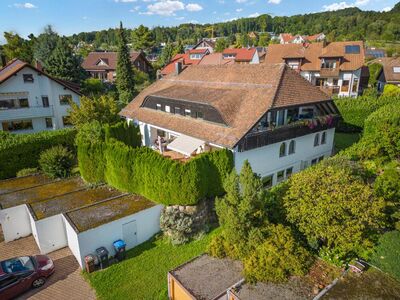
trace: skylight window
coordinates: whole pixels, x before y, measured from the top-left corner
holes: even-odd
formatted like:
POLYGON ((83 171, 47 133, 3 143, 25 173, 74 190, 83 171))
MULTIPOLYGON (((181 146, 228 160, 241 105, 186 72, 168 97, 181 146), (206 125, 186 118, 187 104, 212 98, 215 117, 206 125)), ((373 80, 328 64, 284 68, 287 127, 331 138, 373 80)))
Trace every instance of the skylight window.
POLYGON ((400 73, 400 66, 398 67, 393 67, 393 72, 396 73, 400 73))
POLYGON ((358 45, 348 45, 346 46, 345 47, 345 53, 348 54, 360 54, 360 46, 358 45))

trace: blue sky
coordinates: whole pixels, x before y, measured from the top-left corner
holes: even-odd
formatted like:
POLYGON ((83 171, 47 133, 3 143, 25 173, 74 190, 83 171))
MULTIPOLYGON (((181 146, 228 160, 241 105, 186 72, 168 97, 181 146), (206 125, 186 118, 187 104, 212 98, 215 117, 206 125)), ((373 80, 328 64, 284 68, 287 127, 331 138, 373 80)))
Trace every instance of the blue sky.
POLYGON ((266 13, 281 16, 317 12, 355 6, 365 10, 375 10, 379 11, 391 9, 398 0, 316 0, 30 0, 26 2, 15 0, 0 0, 0 41, 4 41, 1 32, 8 31, 14 31, 26 37, 29 33, 39 34, 46 24, 52 24, 59 34, 69 35, 77 32, 104 29, 117 26, 120 20, 124 22, 124 26, 131 28, 143 24, 149 27, 159 25, 169 26, 187 22, 194 22, 203 23, 224 21, 242 17, 255 16, 266 13))

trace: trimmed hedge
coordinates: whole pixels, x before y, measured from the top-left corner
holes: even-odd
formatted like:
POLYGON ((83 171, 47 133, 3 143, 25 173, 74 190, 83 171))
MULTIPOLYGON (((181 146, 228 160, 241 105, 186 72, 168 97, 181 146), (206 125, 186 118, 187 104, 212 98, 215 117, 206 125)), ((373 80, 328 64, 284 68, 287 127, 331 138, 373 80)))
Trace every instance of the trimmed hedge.
POLYGON ((31 134, 12 134, 0 132, 0 179, 15 177, 19 170, 27 168, 35 168, 39 166, 38 162, 41 152, 54 146, 61 145, 65 146, 74 152, 75 152, 74 139, 77 132, 73 129, 61 129, 63 130, 47 131, 31 134))
POLYGON ((369 115, 385 105, 393 103, 397 103, 397 105, 400 105, 400 95, 396 96, 387 96, 383 95, 380 97, 376 97, 376 95, 366 95, 355 98, 339 98, 335 100, 335 104, 336 104, 343 118, 343 119, 339 124, 337 130, 340 132, 355 132, 360 131, 364 128, 364 124, 369 115))
POLYGON ((132 135, 139 130, 136 126, 123 128, 119 127, 113 130, 106 129, 106 139, 101 142, 97 141, 91 142, 78 134, 78 158, 81 175, 87 181, 91 183, 104 182, 120 190, 138 194, 159 203, 167 205, 193 205, 202 199, 224 194, 223 181, 233 168, 233 154, 228 150, 220 150, 202 154, 185 163, 181 163, 170 159, 147 147, 131 147, 125 143, 133 144, 134 139, 126 138, 125 130, 132 135), (115 139, 117 137, 123 141, 115 139))
POLYGON ((105 136, 106 140, 109 140, 110 138, 114 138, 124 143, 129 146, 136 147, 142 146, 141 145, 141 136, 140 132, 137 127, 132 123, 128 124, 128 123, 124 121, 125 122, 120 122, 114 125, 105 127, 105 136))

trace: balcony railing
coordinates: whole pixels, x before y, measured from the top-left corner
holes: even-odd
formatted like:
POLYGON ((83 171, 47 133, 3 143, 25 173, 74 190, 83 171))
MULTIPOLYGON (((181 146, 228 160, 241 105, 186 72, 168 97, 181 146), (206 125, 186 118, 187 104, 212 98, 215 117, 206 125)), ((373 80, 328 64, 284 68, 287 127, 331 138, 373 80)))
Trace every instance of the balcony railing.
POLYGON ((339 72, 340 72, 339 68, 324 68, 322 67, 320 71, 320 77, 339 77, 339 72))
POLYGON ((0 121, 6 121, 13 120, 26 119, 44 117, 51 117, 54 115, 53 108, 52 106, 45 107, 41 106, 32 106, 30 107, 22 108, 18 108, 0 109, 0 121))
POLYGON ((340 118, 338 115, 327 115, 327 116, 315 118, 316 119, 303 120, 297 121, 293 123, 268 130, 256 132, 252 132, 248 134, 239 142, 238 146, 240 152, 249 150, 291 139, 309 134, 323 130, 335 127, 337 123, 340 118))
POLYGON ((320 89, 327 94, 331 96, 336 95, 338 95, 340 91, 340 86, 320 86, 320 89))

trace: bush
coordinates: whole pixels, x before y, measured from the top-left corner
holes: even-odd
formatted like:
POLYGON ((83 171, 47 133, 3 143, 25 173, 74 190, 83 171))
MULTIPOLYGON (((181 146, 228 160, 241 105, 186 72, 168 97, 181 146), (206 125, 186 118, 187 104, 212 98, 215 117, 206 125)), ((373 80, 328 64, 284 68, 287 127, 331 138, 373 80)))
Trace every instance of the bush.
POLYGON ((51 148, 44 151, 40 156, 39 163, 42 170, 46 175, 52 178, 64 178, 69 176, 71 172, 72 167, 74 163, 74 157, 72 153, 66 148, 61 146, 56 146, 51 148))
POLYGON ((344 163, 343 158, 331 158, 315 166, 293 175, 289 181, 290 186, 284 198, 284 203, 287 213, 287 219, 303 233, 310 243, 318 242, 319 246, 334 249, 333 253, 343 253, 342 259, 350 259, 357 255, 361 256, 372 247, 377 234, 384 226, 384 213, 385 203, 383 199, 375 196, 372 188, 364 179, 365 174, 357 164, 353 162, 344 163))
POLYGON ((141 134, 138 126, 134 125, 132 122, 128 124, 125 120, 114 125, 109 125, 105 126, 105 137, 107 142, 111 138, 117 139, 127 145, 133 147, 141 147, 141 134))
POLYGON ((75 129, 61 129, 63 130, 47 131, 30 134, 9 134, 0 132, 0 179, 14 177, 19 170, 26 168, 35 168, 39 166, 38 162, 41 152, 54 146, 61 145, 68 147, 71 151, 75 151, 74 141, 76 133, 75 129))
POLYGON ((296 275, 296 276, 305 275, 312 260, 310 255, 307 250, 300 245, 295 239, 289 229, 281 225, 271 225, 269 232, 269 237, 252 252, 244 261, 244 272, 246 280, 252 283, 259 281, 282 282, 286 281, 289 276, 296 275))
POLYGON ((172 243, 176 245, 181 244, 187 243, 192 239, 193 235, 193 221, 192 216, 184 212, 179 211, 179 209, 171 210, 164 210, 161 215, 160 220, 160 226, 161 230, 165 233, 169 233, 169 237, 172 243))
POLYGON ((383 95, 388 96, 400 96, 400 87, 399 87, 395 85, 390 84, 386 84, 384 88, 383 95))
POLYGON ((17 172, 16 176, 19 177, 23 177, 25 176, 37 174, 39 172, 38 169, 39 168, 24 168, 26 169, 21 169, 21 170, 17 172))

